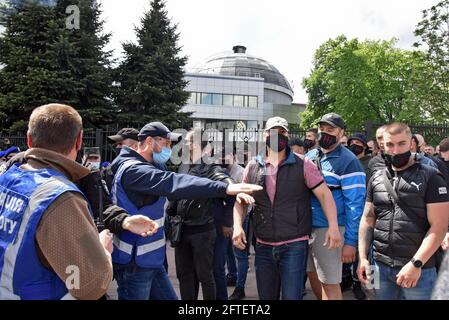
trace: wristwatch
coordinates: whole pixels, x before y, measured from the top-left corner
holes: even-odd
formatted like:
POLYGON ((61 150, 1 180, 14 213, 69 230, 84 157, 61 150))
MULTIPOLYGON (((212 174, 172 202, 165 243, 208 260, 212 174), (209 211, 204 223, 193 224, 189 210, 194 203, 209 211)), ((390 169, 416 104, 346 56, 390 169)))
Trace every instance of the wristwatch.
POLYGON ((411 261, 414 266, 415 267, 419 269, 422 268, 423 264, 421 260, 418 260, 414 258, 412 258, 411 261))

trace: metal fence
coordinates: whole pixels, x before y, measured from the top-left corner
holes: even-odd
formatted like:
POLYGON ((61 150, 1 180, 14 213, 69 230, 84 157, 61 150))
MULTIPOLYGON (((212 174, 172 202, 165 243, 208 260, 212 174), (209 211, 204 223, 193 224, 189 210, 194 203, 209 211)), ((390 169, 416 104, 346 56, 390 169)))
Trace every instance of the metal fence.
MULTIPOLYGON (((237 130, 226 129, 222 130, 205 130, 204 133, 209 141, 218 143, 241 142, 245 143, 260 142, 262 141, 263 130, 259 129, 237 130)), ((103 129, 86 129, 84 132, 83 145, 86 147, 100 147, 102 159, 106 161, 111 161, 115 156, 115 151, 113 146, 108 142, 107 137, 116 134, 119 129, 118 127, 110 127, 103 129)), ((423 135, 427 143, 434 146, 438 145, 441 140, 449 136, 449 124, 425 123, 410 123, 409 125, 413 133, 419 133, 423 135)), ((10 145, 18 146, 23 150, 27 149, 26 133, 17 133, 10 135, 0 135, 0 143, 8 138, 10 145)), ((361 132, 365 134, 369 140, 375 138, 375 129, 381 125, 368 122, 358 129, 349 129, 345 131, 348 137, 357 132, 361 132)), ((297 130, 290 132, 290 137, 298 137, 303 139, 305 135, 305 130, 297 130)))

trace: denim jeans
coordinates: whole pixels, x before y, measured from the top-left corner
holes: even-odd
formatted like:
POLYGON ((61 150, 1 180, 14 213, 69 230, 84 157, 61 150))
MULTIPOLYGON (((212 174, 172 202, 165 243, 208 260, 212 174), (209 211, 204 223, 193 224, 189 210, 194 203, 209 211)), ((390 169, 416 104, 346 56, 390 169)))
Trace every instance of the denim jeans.
POLYGON ((379 267, 379 289, 376 289, 376 300, 429 300, 436 281, 436 268, 427 268, 421 270, 421 275, 415 287, 413 288, 402 288, 396 284, 396 275, 400 272, 401 268, 392 268, 380 262, 375 261, 375 265, 379 267))
POLYGON ((244 289, 245 287, 248 269, 249 267, 249 249, 251 244, 249 240, 249 215, 246 215, 245 219, 243 223, 243 228, 247 236, 247 244, 245 249, 241 250, 233 246, 234 255, 237 262, 237 276, 236 287, 240 289, 244 289))
POLYGON ((118 285, 118 300, 179 300, 175 292, 164 267, 154 269, 146 268, 142 268, 133 263, 126 265, 114 264, 114 276, 118 285))
POLYGON ((226 262, 228 270, 228 277, 232 278, 233 279, 237 279, 238 270, 237 267, 236 258, 233 247, 232 240, 229 240, 227 244, 226 257, 226 262))
POLYGON ((224 237, 221 227, 217 227, 216 232, 217 233, 215 242, 214 255, 214 275, 216 287, 216 300, 228 300, 227 284, 226 279, 226 274, 225 267, 229 241, 229 239, 224 237))
POLYGON ((279 292, 281 292, 283 300, 302 300, 304 285, 304 279, 306 272, 308 253, 308 241, 300 241, 279 246, 270 246, 257 243, 256 248, 255 264, 257 287, 260 300, 275 300, 279 299, 279 292))

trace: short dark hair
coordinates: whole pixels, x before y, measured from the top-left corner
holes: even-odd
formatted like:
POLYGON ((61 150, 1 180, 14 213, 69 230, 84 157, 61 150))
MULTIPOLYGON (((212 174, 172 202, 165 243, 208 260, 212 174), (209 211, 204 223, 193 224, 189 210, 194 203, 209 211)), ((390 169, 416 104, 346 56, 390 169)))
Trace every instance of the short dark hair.
POLYGON ((312 132, 316 135, 318 135, 318 129, 316 128, 310 128, 305 132, 312 132))
POLYGON ((82 119, 78 112, 71 106, 59 104, 47 104, 34 109, 30 117, 28 128, 28 132, 32 140, 32 147, 46 149, 63 154, 68 154, 72 149, 82 129, 82 119))
POLYGON ((389 124, 385 129, 384 133, 386 132, 392 135, 400 134, 401 133, 405 132, 408 136, 412 137, 412 134, 410 129, 408 125, 404 123, 396 122, 395 123, 389 124))

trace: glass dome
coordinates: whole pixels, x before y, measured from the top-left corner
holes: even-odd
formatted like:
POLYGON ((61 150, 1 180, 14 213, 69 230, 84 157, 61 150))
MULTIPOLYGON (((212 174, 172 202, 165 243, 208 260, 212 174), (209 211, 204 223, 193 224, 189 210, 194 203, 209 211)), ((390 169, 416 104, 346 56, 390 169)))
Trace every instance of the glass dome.
POLYGON ((268 83, 280 86, 292 92, 293 91, 289 83, 283 75, 271 64, 265 60, 248 54, 246 52, 246 47, 242 46, 235 46, 232 51, 228 51, 217 54, 210 57, 202 64, 194 67, 192 71, 196 73, 212 74, 228 76, 238 76, 259 78, 263 78, 266 83, 268 83))

